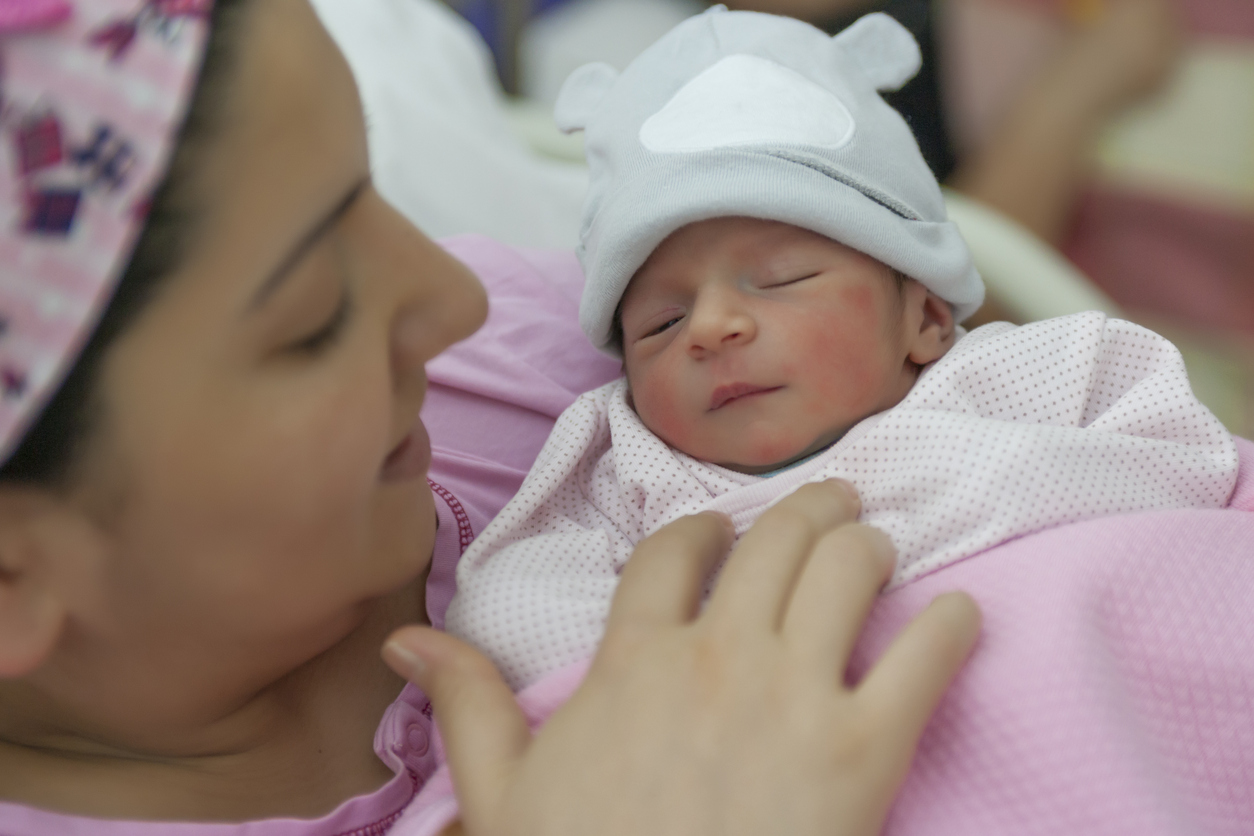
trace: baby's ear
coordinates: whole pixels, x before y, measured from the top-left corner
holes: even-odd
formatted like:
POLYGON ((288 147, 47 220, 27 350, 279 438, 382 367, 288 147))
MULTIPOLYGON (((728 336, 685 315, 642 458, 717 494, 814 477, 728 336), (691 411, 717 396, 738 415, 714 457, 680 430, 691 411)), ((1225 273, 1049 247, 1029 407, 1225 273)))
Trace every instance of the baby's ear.
POLYGON ((566 134, 584 129, 595 110, 601 103, 618 76, 618 71, 605 63, 593 63, 582 66, 569 76, 560 90, 555 107, 554 116, 558 128, 566 134))
POLYGON ((922 64, 921 51, 913 36, 908 30, 889 15, 879 12, 866 15, 833 37, 834 44, 853 59, 878 91, 895 91, 917 74, 922 64))
POLYGON ((907 308, 917 304, 918 329, 910 336, 909 359, 921 367, 941 358, 956 342, 956 325, 952 305, 914 280, 905 286, 907 308))

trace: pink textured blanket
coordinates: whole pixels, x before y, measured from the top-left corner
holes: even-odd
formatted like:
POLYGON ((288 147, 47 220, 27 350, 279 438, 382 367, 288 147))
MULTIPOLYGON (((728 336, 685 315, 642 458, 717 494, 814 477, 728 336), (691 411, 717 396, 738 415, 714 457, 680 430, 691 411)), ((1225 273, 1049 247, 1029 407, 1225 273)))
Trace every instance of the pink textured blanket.
POLYGON ((1170 511, 1111 517, 1052 529, 1002 545, 901 588, 882 599, 868 626, 853 669, 855 675, 883 650, 899 628, 941 590, 966 589, 978 599, 986 617, 980 645, 931 724, 886 831, 893 834, 1248 834, 1254 831, 1254 512, 1254 444, 1240 441, 1241 471, 1230 509, 1170 511))
MULTIPOLYGON (((870 619, 850 673, 855 679, 911 618, 942 590, 965 589, 978 599, 986 619, 978 648, 931 723, 886 829, 887 834, 977 836, 981 834, 1120 834, 1189 836, 1254 833, 1254 443, 1238 441, 1242 470, 1229 509, 1160 511, 1103 518, 1054 528, 1008 542, 903 586, 882 598, 870 619)), ((394 834, 434 834, 457 813, 446 771, 440 770, 393 830, 394 834)), ((557 706, 583 673, 580 664, 550 675, 521 694, 520 700, 537 723, 557 706)))

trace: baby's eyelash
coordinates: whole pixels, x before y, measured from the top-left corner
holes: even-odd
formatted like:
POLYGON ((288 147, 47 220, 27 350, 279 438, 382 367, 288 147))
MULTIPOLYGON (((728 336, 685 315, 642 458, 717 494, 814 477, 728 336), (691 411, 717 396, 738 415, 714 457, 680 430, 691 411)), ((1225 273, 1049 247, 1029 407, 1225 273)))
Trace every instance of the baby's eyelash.
POLYGON ((769 287, 781 287, 790 285, 816 277, 819 273, 811 273, 797 277, 776 282, 767 286, 769 287))
POLYGON ((644 335, 646 337, 654 336, 663 332, 675 324, 681 321, 682 317, 674 317, 644 335))

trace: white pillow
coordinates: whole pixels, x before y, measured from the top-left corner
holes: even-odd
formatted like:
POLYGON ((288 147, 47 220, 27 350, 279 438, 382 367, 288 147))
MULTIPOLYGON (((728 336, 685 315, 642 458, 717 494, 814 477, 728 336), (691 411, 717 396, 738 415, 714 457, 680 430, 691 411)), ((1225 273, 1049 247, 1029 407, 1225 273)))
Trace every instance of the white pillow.
POLYGON ((345 55, 360 88, 367 119, 372 168, 379 192, 420 228, 433 238, 475 231, 516 246, 572 248, 577 244, 580 212, 587 183, 586 168, 539 157, 516 134, 507 118, 488 50, 472 26, 435 0, 313 0, 314 7, 345 55))

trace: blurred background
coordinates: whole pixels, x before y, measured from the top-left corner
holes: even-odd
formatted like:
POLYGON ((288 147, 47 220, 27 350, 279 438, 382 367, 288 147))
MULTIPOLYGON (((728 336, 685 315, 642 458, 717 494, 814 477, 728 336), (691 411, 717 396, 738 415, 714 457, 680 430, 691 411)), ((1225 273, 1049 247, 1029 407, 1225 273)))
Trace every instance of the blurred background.
MULTIPOLYGON (((1254 437, 1254 0, 726 0, 729 7, 793 15, 835 33, 866 11, 887 11, 912 31, 923 49, 924 67, 918 77, 887 99, 904 114, 939 180, 946 186, 950 213, 968 238, 991 295, 976 321, 1006 319, 1022 322, 1094 307, 1133 319, 1169 336, 1182 349, 1195 390, 1233 431, 1254 437)), ((442 0, 314 0, 357 73, 371 127, 374 165, 393 202, 429 233, 482 232, 521 246, 573 246, 586 182, 580 138, 557 133, 550 110, 566 75, 586 62, 602 61, 619 68, 680 21, 709 7, 699 0, 442 0)))

